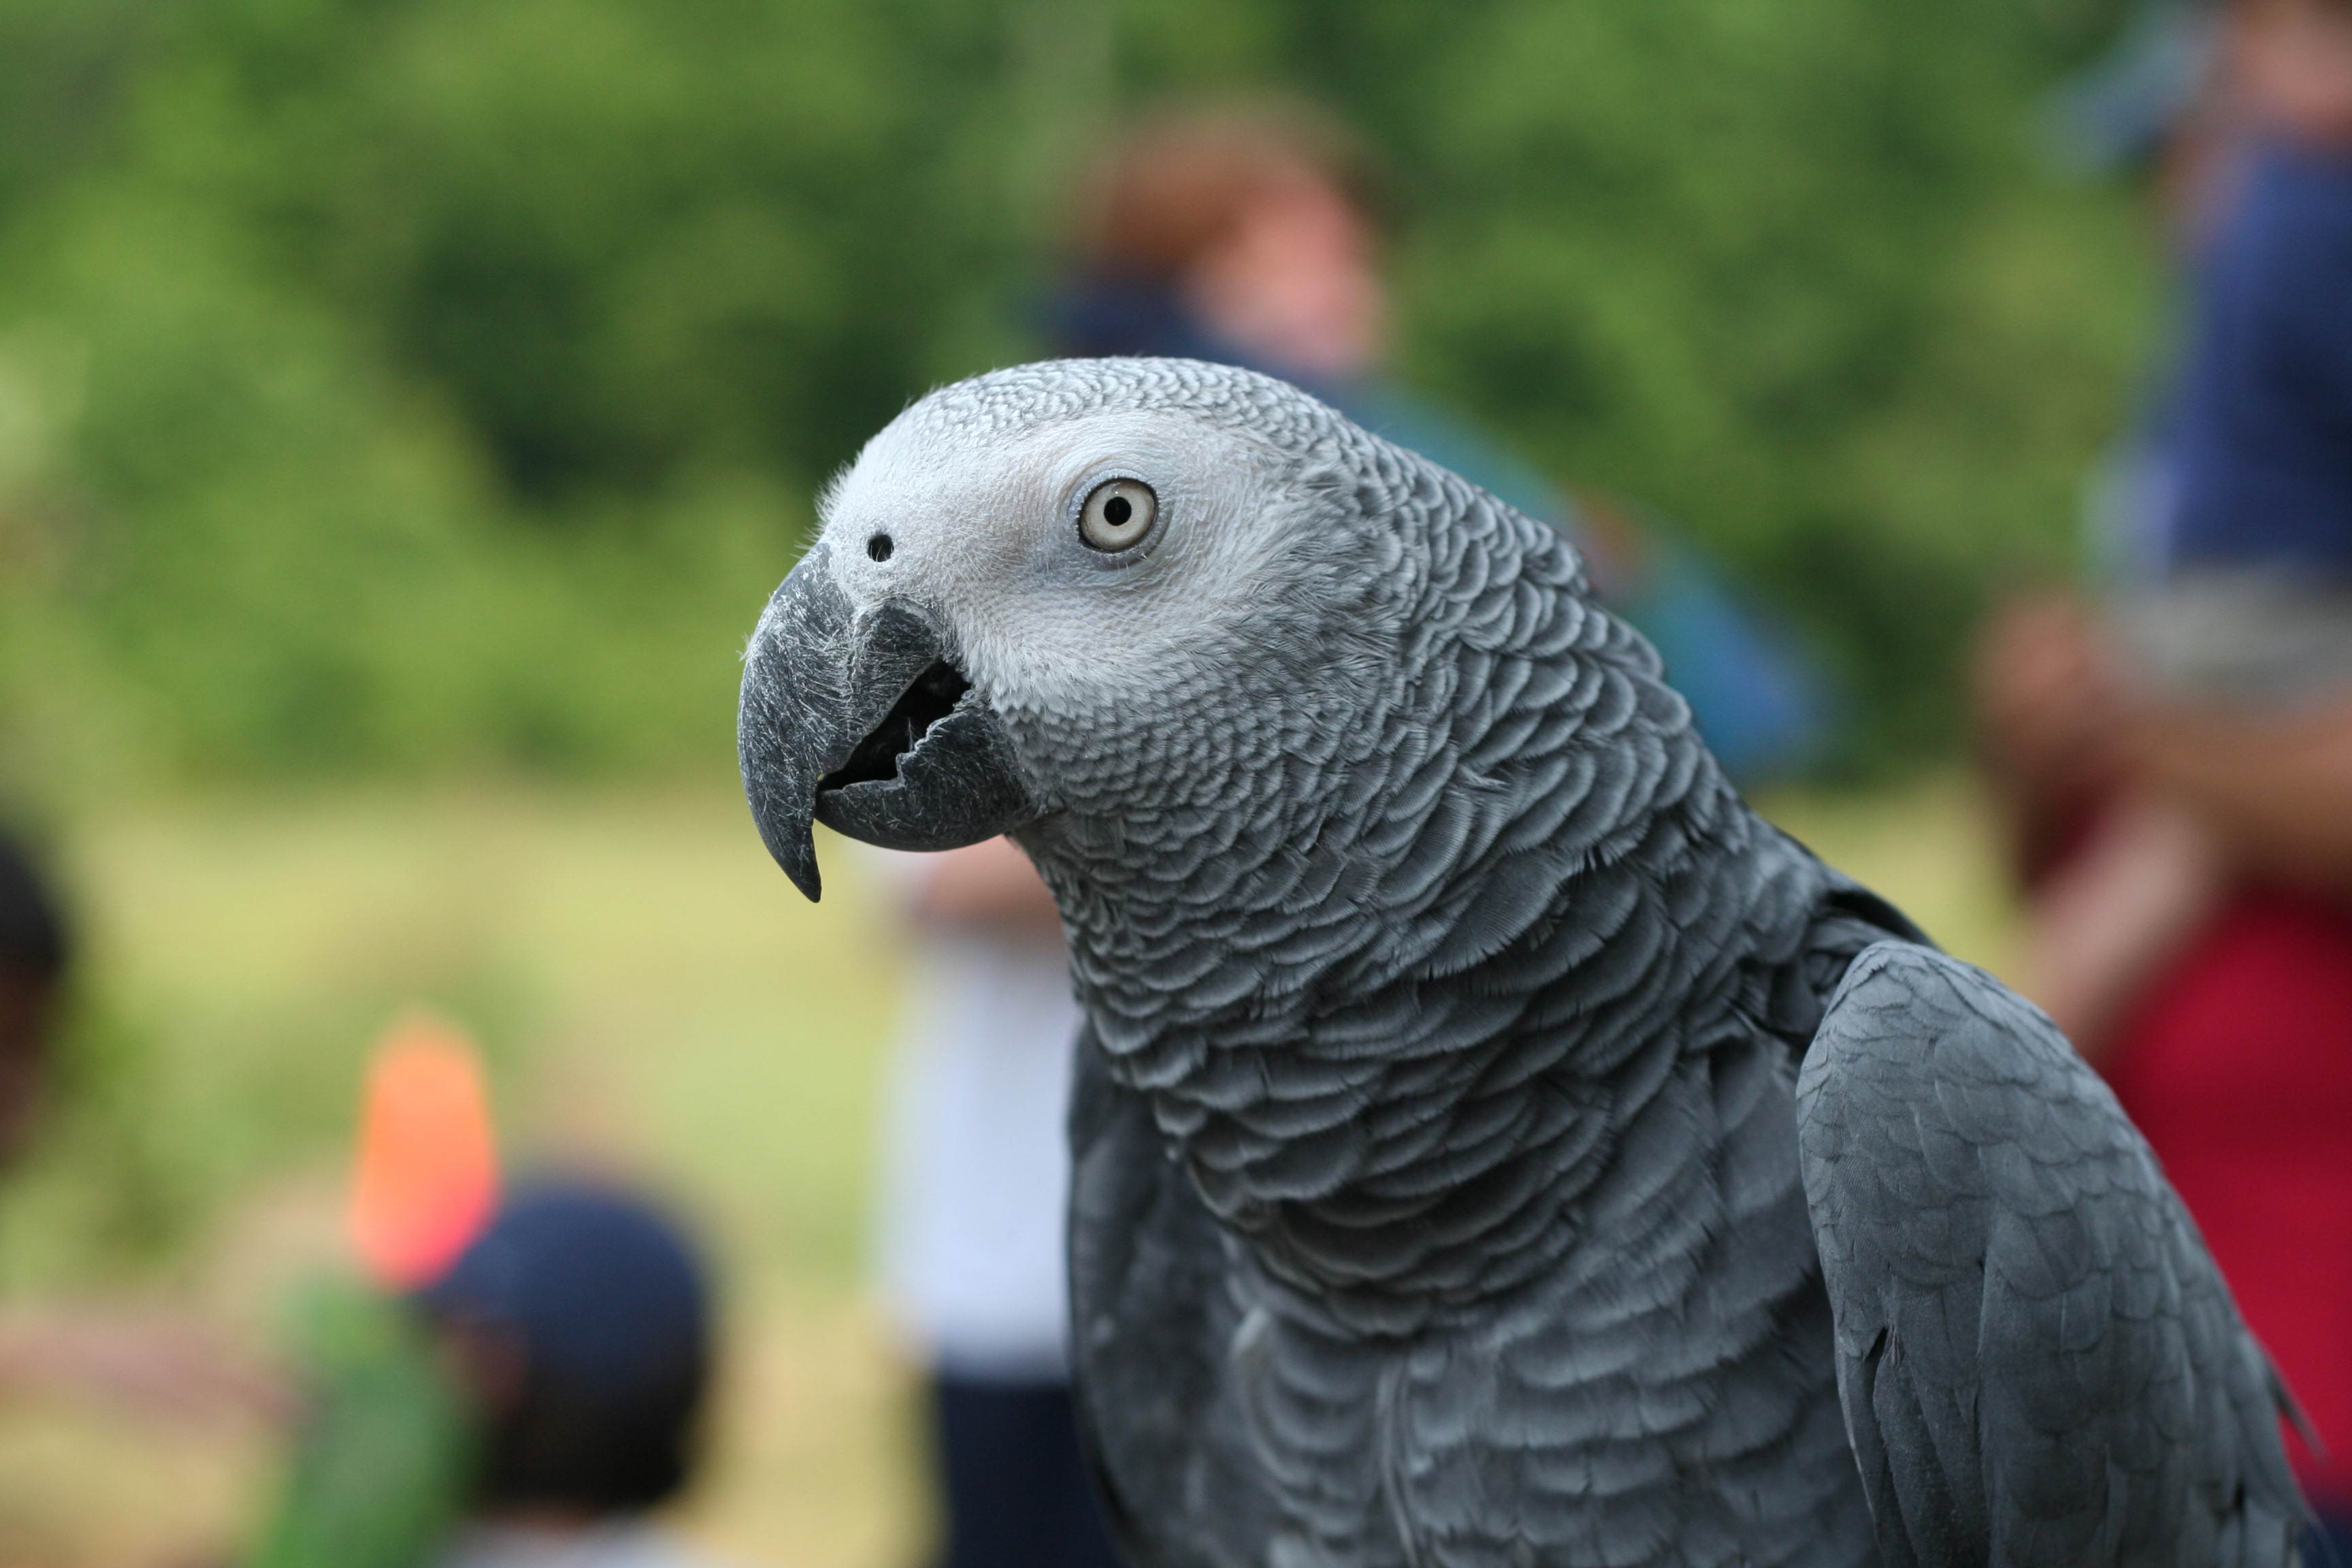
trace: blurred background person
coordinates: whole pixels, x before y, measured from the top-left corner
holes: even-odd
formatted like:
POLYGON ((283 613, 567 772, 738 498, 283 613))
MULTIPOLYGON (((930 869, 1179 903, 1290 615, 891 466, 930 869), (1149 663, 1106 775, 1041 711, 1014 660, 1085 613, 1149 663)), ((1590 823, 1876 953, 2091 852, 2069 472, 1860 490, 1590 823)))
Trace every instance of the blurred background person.
POLYGON ((1078 1444, 1070 1385, 1065 1235, 1068 1169, 1066 1116, 1079 1013, 1072 992, 1058 910, 1029 860, 1007 838, 934 856, 886 856, 908 927, 908 987, 886 1131, 879 1249, 881 1285, 894 1321, 925 1370, 933 1469, 941 1509, 940 1568, 1117 1568, 1078 1444))
POLYGON ((2102 510, 2110 579, 2096 606, 2054 596, 2014 606, 1992 625, 1979 662, 1976 691, 1986 751, 2031 887, 2027 987, 2107 1077, 2152 1143, 2327 1451, 2296 1446, 2298 1468, 2337 1562, 2352 1546, 2352 6, 2340 0, 2242 0, 2221 14, 2207 102, 2172 132, 2194 142, 2173 158, 2203 170, 2182 221, 2191 287, 2183 355, 2119 498, 2102 510))
POLYGON ((1687 542, 1603 500, 1574 500, 1467 425, 1404 391, 1385 374, 1391 315, 1381 273, 1385 202, 1370 156, 1342 126, 1297 103, 1236 103, 1171 107, 1136 124, 1090 172, 1079 200, 1068 279, 1045 311, 1055 351, 1070 355, 1167 355, 1239 364, 1293 381, 1376 432, 1465 476, 1530 515, 1553 522, 1576 541, 1601 593, 1655 644, 1714 750, 1736 777, 1752 784, 1790 772, 1814 751, 1825 716, 1816 677, 1788 643, 1733 595, 1687 542))
POLYGON ((410 1296, 346 1300, 316 1397, 285 1489, 253 1559, 257 1568, 692 1568, 702 1562, 655 1518, 690 1479, 712 1361, 709 1287, 690 1242, 670 1219, 639 1197, 601 1184, 565 1180, 528 1184, 512 1195, 439 1277, 410 1296))

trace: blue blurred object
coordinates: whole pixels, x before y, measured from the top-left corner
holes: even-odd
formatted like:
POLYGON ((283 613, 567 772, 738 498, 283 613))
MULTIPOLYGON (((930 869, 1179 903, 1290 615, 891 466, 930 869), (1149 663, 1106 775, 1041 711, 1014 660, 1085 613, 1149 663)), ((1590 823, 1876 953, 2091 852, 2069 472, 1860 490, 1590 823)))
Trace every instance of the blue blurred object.
POLYGON ((1171 355, 1240 365, 1288 378, 1370 430, 1466 478, 1521 511, 1558 527, 1578 544, 1605 600, 1657 647, 1674 685, 1690 703, 1696 725, 1729 773, 1743 784, 1759 783, 1794 772, 1818 752, 1832 708, 1821 673, 1755 609, 1742 603, 1696 551, 1652 518, 1635 521, 1621 509, 1596 501, 1580 507, 1531 468, 1463 422, 1389 384, 1368 377, 1341 383, 1311 379, 1256 361, 1204 332, 1167 287, 1124 280, 1076 284, 1048 304, 1045 321, 1060 351, 1076 355, 1171 355))
POLYGON ((2043 128, 2052 158, 2062 169, 2081 175, 2105 174, 2150 159, 2177 122, 2196 103, 2212 66, 2220 37, 2219 6, 2210 0, 2149 0, 2134 12, 2112 45, 2089 64, 2060 83, 2047 99, 2043 128))
POLYGON ((2352 1568, 2352 1518, 2315 1510, 2304 1546, 2303 1560, 2307 1568, 2352 1568))
POLYGON ((2248 572, 2341 585, 2352 583, 2352 153, 2331 154, 2256 141, 2245 152, 2243 174, 2189 263, 2195 294, 2186 338, 2168 388, 2095 479, 2087 530, 2104 572, 2116 584, 2138 589, 2200 571, 2248 572))
POLYGON ((1827 727, 1829 706, 1820 672, 1765 621, 1740 604, 1704 563, 1661 530, 1644 531, 1648 558, 1639 582, 1614 606, 1659 649, 1673 685, 1689 700, 1697 727, 1731 777, 1748 784, 1787 774, 1812 756, 1827 727))
POLYGON ((702 1363, 708 1352, 709 1294, 700 1268, 672 1223, 638 1200, 585 1183, 549 1183, 524 1189, 509 1200, 443 1278, 417 1295, 437 1315, 509 1329, 523 1341, 533 1362, 589 1391, 624 1400, 702 1363))
POLYGON ((2196 262, 2194 320, 2169 429, 2178 489, 2164 531, 2164 555, 2174 566, 2282 566, 2342 583, 2352 582, 2352 151, 2324 152, 2273 143, 2254 150, 2242 186, 2196 262))

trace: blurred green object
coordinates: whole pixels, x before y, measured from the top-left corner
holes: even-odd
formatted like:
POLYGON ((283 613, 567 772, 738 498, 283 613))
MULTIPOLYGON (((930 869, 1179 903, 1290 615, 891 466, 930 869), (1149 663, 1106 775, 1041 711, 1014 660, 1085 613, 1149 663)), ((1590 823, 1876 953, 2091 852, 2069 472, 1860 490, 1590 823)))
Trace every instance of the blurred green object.
POLYGON ((426 1329, 408 1303, 347 1280, 320 1280, 304 1289, 293 1313, 296 1352, 309 1377, 310 1405, 295 1442, 284 1489, 246 1568, 419 1568, 431 1560, 461 1517, 477 1447, 458 1394, 439 1364, 426 1329))

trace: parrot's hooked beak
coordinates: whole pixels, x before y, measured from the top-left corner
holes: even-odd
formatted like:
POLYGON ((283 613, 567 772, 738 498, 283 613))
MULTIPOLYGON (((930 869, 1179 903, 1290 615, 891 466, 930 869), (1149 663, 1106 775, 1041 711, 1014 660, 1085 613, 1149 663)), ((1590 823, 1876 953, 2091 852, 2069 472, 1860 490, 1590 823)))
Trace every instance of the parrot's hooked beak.
POLYGON ((857 615, 833 579, 827 551, 820 545, 789 574, 767 605, 748 651, 739 713, 739 752, 745 788, 762 840, 795 886, 814 902, 822 889, 810 824, 817 820, 851 837, 885 847, 936 852, 979 842, 1034 819, 1038 808, 1021 775, 1004 724, 943 656, 943 638, 929 615, 895 600, 857 615))

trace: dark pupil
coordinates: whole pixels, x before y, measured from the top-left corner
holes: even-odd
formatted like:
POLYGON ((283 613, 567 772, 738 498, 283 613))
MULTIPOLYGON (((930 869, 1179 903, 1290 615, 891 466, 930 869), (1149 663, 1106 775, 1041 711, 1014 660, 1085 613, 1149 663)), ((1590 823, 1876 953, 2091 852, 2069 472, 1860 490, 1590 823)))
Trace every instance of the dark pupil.
POLYGON ((1132 514, 1133 507, 1126 497, 1115 494, 1107 500, 1103 509, 1106 520, 1114 527, 1121 526, 1127 523, 1132 514))

